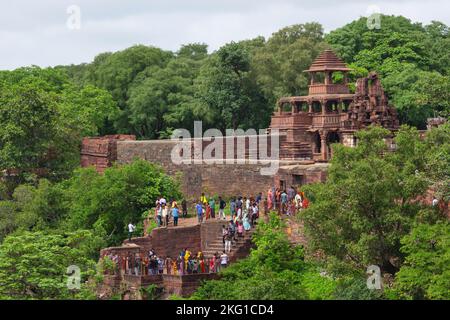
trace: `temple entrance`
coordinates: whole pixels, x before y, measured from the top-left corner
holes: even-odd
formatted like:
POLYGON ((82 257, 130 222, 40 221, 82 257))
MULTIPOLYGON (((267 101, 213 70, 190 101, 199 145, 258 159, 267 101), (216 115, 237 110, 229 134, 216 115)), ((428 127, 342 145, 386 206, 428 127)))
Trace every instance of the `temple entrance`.
POLYGON ((292 178, 293 178, 293 185, 296 186, 296 187, 301 186, 305 184, 304 181, 304 176, 302 175, 298 175, 294 174, 292 178))
POLYGON ((318 154, 322 153, 321 152, 321 140, 319 132, 315 131, 313 135, 313 153, 318 154))
POLYGON ((332 131, 328 133, 327 138, 328 158, 330 159, 332 156, 332 150, 331 145, 335 143, 341 143, 339 135, 336 131, 332 131))

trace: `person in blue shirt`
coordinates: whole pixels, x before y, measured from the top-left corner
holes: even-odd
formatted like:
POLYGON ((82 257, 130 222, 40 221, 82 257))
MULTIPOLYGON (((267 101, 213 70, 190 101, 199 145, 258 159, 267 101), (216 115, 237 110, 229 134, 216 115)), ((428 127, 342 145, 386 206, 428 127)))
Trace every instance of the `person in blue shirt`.
POLYGON ((175 205, 172 209, 172 214, 174 225, 175 226, 179 225, 178 224, 179 210, 177 206, 175 205))
POLYGON ((201 203, 201 201, 198 201, 197 205, 196 206, 196 210, 198 218, 198 222, 199 224, 202 223, 203 213, 203 207, 201 203))

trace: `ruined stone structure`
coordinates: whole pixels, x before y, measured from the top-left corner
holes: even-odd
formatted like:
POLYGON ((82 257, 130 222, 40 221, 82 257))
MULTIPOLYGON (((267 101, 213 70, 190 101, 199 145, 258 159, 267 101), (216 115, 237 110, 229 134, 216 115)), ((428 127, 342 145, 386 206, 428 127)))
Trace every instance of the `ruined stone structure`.
POLYGON ((325 50, 312 64, 310 68, 304 71, 310 74, 309 94, 307 96, 285 97, 279 99, 277 111, 272 118, 270 129, 278 129, 286 134, 287 138, 280 147, 282 156, 286 159, 307 159, 319 162, 327 162, 331 156, 330 144, 335 143, 342 143, 348 146, 354 146, 356 142, 354 135, 355 132, 372 124, 377 124, 391 130, 396 130, 399 126, 395 109, 390 106, 379 79, 376 73, 371 73, 368 77, 357 80, 355 94, 350 93, 347 74, 351 70, 330 50, 325 50), (340 79, 339 81, 333 80, 333 76, 340 79))
MULTIPOLYGON (((151 234, 144 237, 134 238, 130 241, 125 240, 122 246, 106 248, 101 250, 100 257, 110 254, 126 257, 128 253, 146 255, 150 249, 154 249, 158 256, 176 258, 183 249, 188 248, 195 256, 199 250, 203 252, 205 259, 211 258, 215 252, 222 252, 223 248, 221 229, 224 221, 210 220, 199 225, 195 225, 180 227, 157 228, 152 230, 151 234)), ((104 299, 116 293, 121 293, 123 298, 127 295, 131 295, 133 299, 140 299, 140 289, 153 284, 161 288, 165 297, 172 294, 176 294, 180 296, 188 296, 193 293, 201 281, 214 279, 218 277, 216 273, 200 274, 187 274, 183 275, 173 274, 145 275, 128 275, 118 270, 113 274, 105 274, 103 286, 98 289, 98 295, 104 299)), ((253 246, 251 239, 254 229, 244 235, 244 237, 233 243, 232 250, 229 254, 229 262, 232 263, 247 256, 253 246)))
MULTIPOLYGON (((326 180, 328 161, 332 155, 330 145, 337 142, 351 147, 356 144, 355 132, 372 124, 377 124, 394 131, 399 127, 395 109, 390 106, 376 74, 372 72, 367 78, 357 79, 355 94, 350 92, 347 75, 350 70, 331 50, 325 50, 306 71, 310 76, 309 94, 305 96, 280 98, 267 135, 216 138, 213 142, 218 142, 223 146, 222 151, 214 149, 214 155, 219 152, 218 156, 225 163, 198 162, 192 161, 199 149, 207 149, 213 143, 211 139, 192 139, 185 141, 182 151, 177 149, 178 141, 165 140, 151 141, 136 141, 133 136, 112 136, 83 139, 82 166, 94 165, 100 173, 114 162, 129 163, 136 157, 161 165, 169 175, 182 174, 182 190, 187 198, 197 199, 203 191, 208 195, 237 196, 254 196, 259 192, 264 192, 274 185, 283 188, 290 185, 302 185, 326 180), (279 154, 277 159, 265 160, 272 145, 272 136, 279 140, 279 154), (273 175, 262 175, 260 170, 275 162, 280 169, 273 175), (174 154, 188 159, 179 163, 173 161, 174 154), (268 142, 264 151, 259 142, 264 139, 268 142)), ((176 257, 183 248, 188 247, 192 252, 203 251, 205 257, 209 257, 216 251, 221 251, 223 246, 220 229, 223 224, 219 221, 209 221, 200 225, 154 229, 150 235, 124 242, 124 246, 102 250, 102 256, 111 253, 124 256, 129 252, 145 253, 153 247, 160 256, 176 257)), ((202 280, 215 278, 216 274, 135 276, 116 273, 105 278, 105 287, 113 291, 125 288, 128 292, 137 294, 141 288, 153 283, 163 288, 167 294, 174 293, 185 296, 191 294, 202 280)), ((250 232, 234 246, 230 258, 231 262, 247 256, 252 245, 250 232)), ((299 235, 294 235, 300 243, 305 240, 299 235)))
MULTIPOLYGON (((350 92, 347 73, 351 70, 330 50, 324 50, 306 71, 310 76, 309 94, 305 96, 280 98, 266 135, 246 136, 242 141, 235 137, 227 138, 215 138, 223 145, 221 157, 225 163, 197 163, 190 161, 177 164, 173 162, 172 153, 177 142, 169 140, 136 141, 134 136, 119 135, 84 139, 81 152, 82 158, 82 166, 94 165, 100 173, 115 161, 119 163, 128 163, 137 157, 159 164, 171 175, 182 173, 182 190, 187 197, 193 199, 203 192, 210 194, 253 196, 258 192, 265 191, 272 186, 301 185, 325 180, 328 162, 332 155, 331 144, 336 143, 353 146, 357 143, 354 133, 372 124, 378 124, 394 132, 398 127, 397 113, 390 105, 376 73, 370 73, 368 77, 357 80, 355 93, 350 92), (279 160, 252 161, 251 159, 264 159, 271 147, 271 137, 279 138, 279 160), (261 175, 261 168, 267 167, 273 161, 277 161, 278 171, 275 175, 261 175), (262 138, 268 141, 267 149, 263 150, 258 143, 262 138), (228 148, 227 139, 232 139, 233 145, 228 148)), ((189 159, 194 158, 198 145, 205 149, 212 144, 212 140, 199 138, 188 141, 187 155, 189 159)))

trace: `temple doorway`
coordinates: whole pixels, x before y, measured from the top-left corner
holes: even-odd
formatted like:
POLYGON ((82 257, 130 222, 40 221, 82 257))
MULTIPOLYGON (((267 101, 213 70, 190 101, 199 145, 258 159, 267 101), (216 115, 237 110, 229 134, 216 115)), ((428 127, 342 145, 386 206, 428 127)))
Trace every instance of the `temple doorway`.
POLYGON ((332 155, 332 150, 331 145, 335 143, 341 143, 341 140, 338 133, 336 131, 332 131, 328 133, 327 138, 328 158, 331 159, 332 155))
POLYGON ((319 132, 315 131, 313 135, 313 153, 318 154, 322 153, 321 152, 321 138, 319 132))
POLYGON ((305 184, 304 181, 304 176, 302 175, 298 175, 294 174, 292 178, 293 178, 292 181, 293 179, 293 184, 296 188, 297 187, 301 186, 305 184))

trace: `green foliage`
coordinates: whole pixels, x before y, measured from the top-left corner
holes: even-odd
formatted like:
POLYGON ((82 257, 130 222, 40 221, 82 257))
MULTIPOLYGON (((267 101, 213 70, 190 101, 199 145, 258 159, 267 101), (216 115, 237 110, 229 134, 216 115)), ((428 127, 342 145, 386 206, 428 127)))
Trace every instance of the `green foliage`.
POLYGON ((141 220, 142 212, 151 208, 157 197, 163 195, 167 198, 180 198, 178 182, 165 175, 161 168, 143 160, 136 160, 128 165, 116 166, 106 169, 103 175, 99 174, 92 168, 86 168, 77 170, 72 178, 64 183, 64 195, 63 200, 67 209, 67 219, 63 225, 70 230, 75 230, 79 228, 93 228, 108 234, 108 245, 119 244, 126 237, 127 231, 126 226, 131 222, 136 223, 141 220))
POLYGON ((220 280, 206 281, 195 293, 190 299, 230 299, 259 300, 274 299, 278 300, 307 299, 330 299, 334 290, 334 279, 322 277, 315 266, 304 262, 302 248, 291 246, 284 231, 284 222, 275 214, 271 214, 269 223, 259 222, 254 238, 256 249, 251 251, 250 257, 233 264, 222 271, 220 280))
POLYGON ((358 144, 356 148, 349 148, 342 145, 333 145, 334 153, 327 182, 304 187, 312 200, 311 206, 301 214, 312 248, 323 250, 326 256, 335 258, 336 262, 345 264, 361 270, 372 264, 379 265, 383 271, 393 273, 399 269, 398 262, 404 257, 400 251, 400 239, 409 232, 421 207, 414 199, 425 192, 432 183, 427 177, 429 168, 426 161, 426 143, 420 140, 417 130, 403 126, 395 138, 396 152, 392 153, 387 150, 387 145, 383 139, 389 132, 376 126, 368 130, 357 132, 358 144))
POLYGON ((347 276, 342 278, 338 280, 334 293, 334 298, 337 300, 377 300, 385 298, 384 292, 380 290, 371 290, 367 288, 367 278, 357 275, 352 276, 347 276))
POLYGON ((116 264, 107 256, 100 258, 98 262, 97 261, 96 269, 97 275, 103 275, 106 273, 113 274, 116 269, 116 264))
POLYGON ((53 180, 67 177, 79 163, 79 145, 83 136, 90 135, 95 135, 102 132, 105 120, 115 117, 117 110, 110 94, 103 90, 88 85, 80 87, 71 82, 64 70, 55 68, 42 69, 35 67, 0 72, 0 120, 2 124, 0 131, 0 170, 16 169, 20 175, 17 184, 26 181, 26 176, 37 169, 42 169, 38 174, 53 180))
POLYGON ((89 231, 80 230, 74 233, 58 234, 36 232, 32 233, 28 232, 8 236, 3 242, 0 247, 0 298, 5 299, 72 299, 77 298, 77 292, 68 290, 67 279, 66 269, 71 265, 77 265, 81 271, 81 287, 88 277, 94 274, 95 261, 90 257, 105 244, 89 231))
POLYGON ((437 299, 448 300, 450 297, 450 272, 449 268, 450 260, 450 225, 448 221, 443 221, 433 225, 423 224, 418 224, 410 233, 401 240, 402 246, 401 250, 407 255, 404 264, 396 275, 395 284, 394 289, 400 298, 409 299, 437 299))
POLYGON ((1 169, 9 169, 18 168, 24 170, 43 167, 45 163, 45 156, 50 146, 50 142, 54 135, 56 130, 57 112, 55 100, 50 94, 41 89, 38 83, 21 83, 20 85, 4 86, 0 92, 0 103, 1 107, 0 120, 2 124, 0 128, 0 165, 1 169))
POLYGON ((129 97, 128 91, 130 86, 139 74, 148 68, 157 67, 164 67, 167 62, 173 57, 172 53, 157 48, 140 45, 136 45, 125 50, 114 53, 106 53, 98 55, 95 59, 93 63, 87 66, 84 76, 86 82, 109 91, 121 110, 119 117, 114 122, 114 131, 130 133, 130 129, 129 114, 129 106, 127 102, 129 97))
POLYGON ((367 18, 361 18, 331 32, 325 38, 326 42, 330 44, 347 63, 351 63, 352 67, 363 68, 370 71, 376 71, 381 74, 383 84, 393 104, 398 108, 401 122, 417 126, 421 129, 425 128, 427 118, 438 114, 448 118, 450 108, 449 103, 449 87, 450 39, 447 25, 434 21, 424 27, 419 23, 413 23, 404 17, 381 15, 381 29, 368 29, 367 24, 367 18))
POLYGON ((141 289, 141 294, 143 295, 143 299, 148 300, 157 300, 160 295, 161 295, 162 291, 157 285, 153 284, 142 288, 141 289))
POLYGON ((253 55, 252 72, 256 78, 256 82, 261 89, 270 106, 275 106, 276 100, 283 96, 299 96, 307 93, 309 82, 308 75, 302 71, 309 68, 312 62, 326 46, 323 42, 323 29, 321 25, 317 23, 307 23, 305 24, 298 24, 283 28, 272 35, 263 46, 256 48, 253 55))
POLYGON ((223 131, 230 128, 235 130, 239 128, 245 129, 250 128, 258 129, 267 127, 268 123, 268 117, 260 116, 266 114, 262 110, 266 109, 269 115, 272 109, 267 107, 267 103, 261 91, 257 85, 250 71, 251 59, 250 53, 247 48, 248 44, 243 42, 238 43, 232 42, 219 49, 217 53, 210 57, 201 69, 199 75, 195 83, 197 91, 196 93, 197 107, 208 112, 208 118, 205 119, 210 126, 217 128, 223 131))

